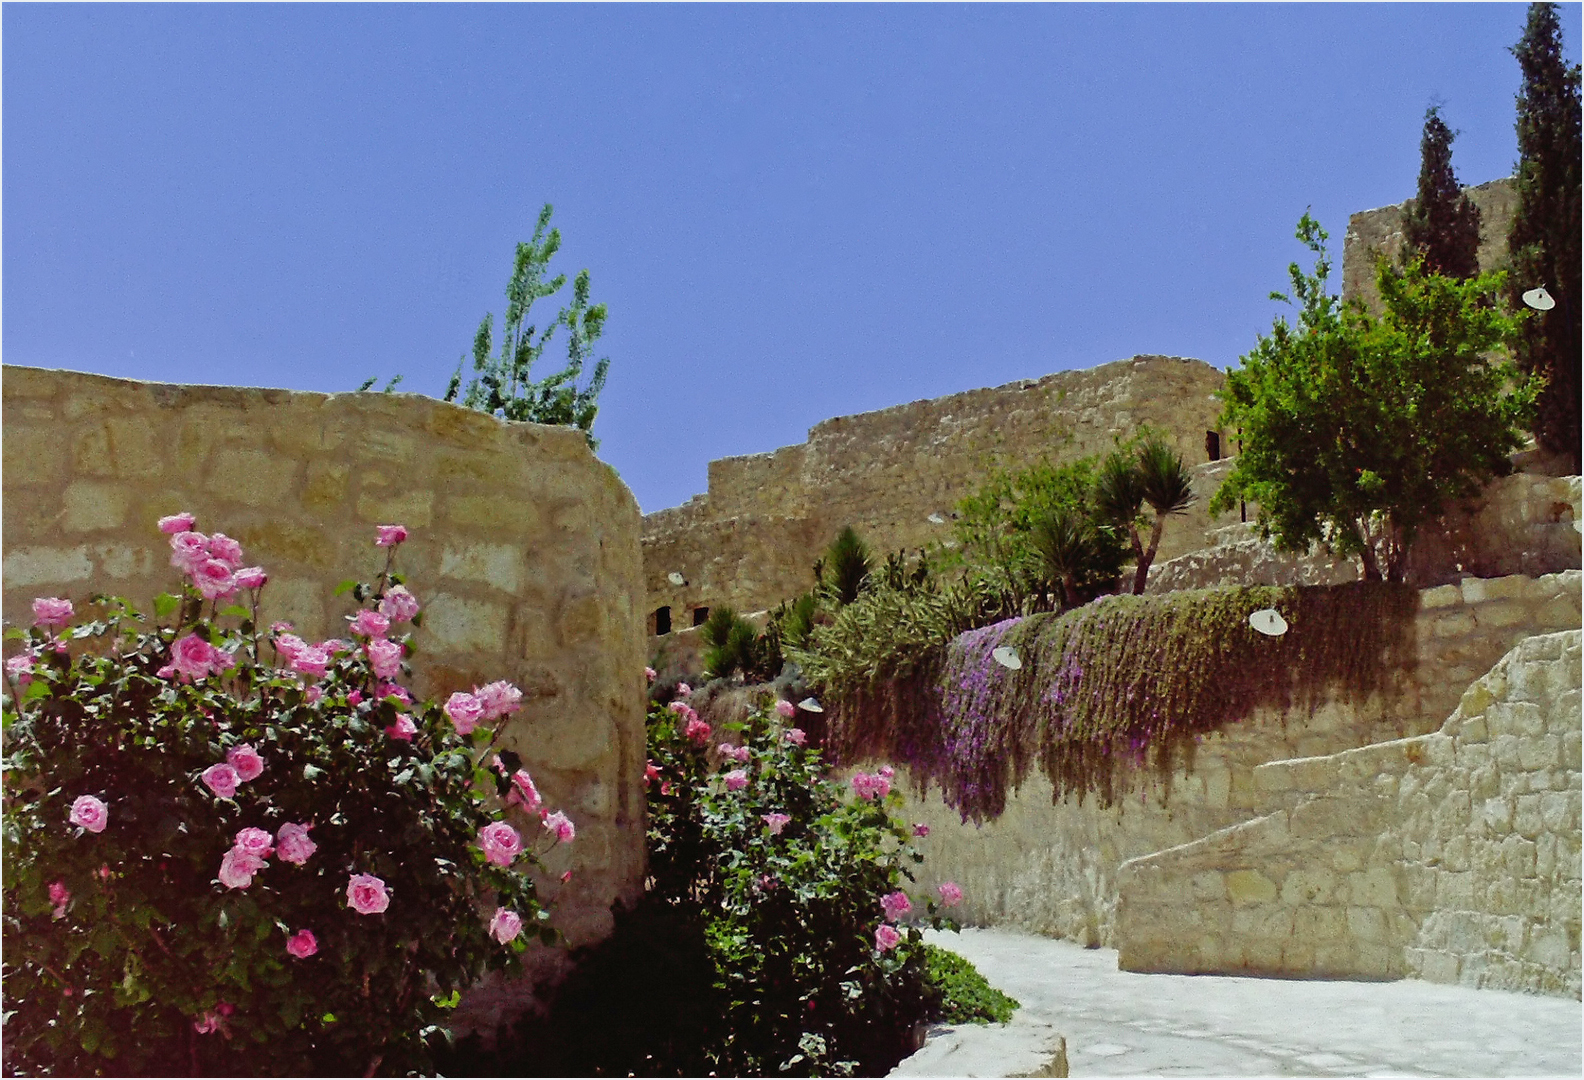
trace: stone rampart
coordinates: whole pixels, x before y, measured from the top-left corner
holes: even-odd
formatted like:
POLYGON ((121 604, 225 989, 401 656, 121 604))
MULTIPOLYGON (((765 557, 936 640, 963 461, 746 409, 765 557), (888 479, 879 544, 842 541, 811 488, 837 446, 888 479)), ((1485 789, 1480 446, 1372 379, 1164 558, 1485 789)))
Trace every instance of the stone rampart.
POLYGON ((1119 963, 1125 970, 1350 978, 1418 978, 1511 990, 1580 996, 1580 631, 1528 637, 1472 686, 1438 732, 1313 758, 1273 762, 1255 769, 1255 787, 1262 800, 1281 809, 1187 844, 1125 863, 1117 872, 1119 963))
POLYGON ((7 625, 28 624, 32 597, 59 594, 83 608, 94 593, 122 594, 143 607, 178 581, 156 518, 189 509, 203 528, 233 535, 272 577, 262 596, 262 621, 288 619, 312 640, 343 634, 350 602, 332 595, 338 580, 373 577, 384 564, 372 541, 374 524, 400 522, 411 529, 399 561, 426 610, 414 662, 416 690, 432 697, 504 677, 524 689, 525 706, 509 724, 504 741, 520 751, 549 802, 564 807, 577 826, 577 842, 552 852, 552 871, 578 868, 569 884, 545 883, 560 925, 575 944, 608 934, 613 901, 641 891, 643 871, 644 649, 638 509, 632 495, 575 430, 500 421, 474 411, 415 395, 297 393, 277 390, 163 385, 7 365, 3 374, 3 605, 7 625))
MULTIPOLYGON (((1215 428, 1221 404, 1210 396, 1222 386, 1223 374, 1200 360, 1141 355, 1105 365, 828 420, 811 428, 807 442, 763 454, 723 459, 709 464, 709 494, 646 516, 644 523, 645 578, 649 611, 669 606, 674 626, 691 626, 690 610, 726 602, 740 611, 769 608, 809 588, 811 566, 843 526, 852 524, 878 553, 949 539, 954 505, 977 489, 996 465, 1023 466, 1047 457, 1056 463, 1111 450, 1116 436, 1129 436, 1145 423, 1162 430, 1191 466, 1206 461, 1205 432, 1215 428), (672 571, 688 582, 680 587, 667 580, 672 571)), ((1194 512, 1167 529, 1161 559, 1204 545, 1204 499, 1194 512)))
POLYGON ((1333 699, 1311 713, 1262 710, 1244 721, 1202 738, 1190 768, 1179 768, 1165 792, 1144 772, 1133 790, 1110 808, 1072 798, 1053 804, 1050 783, 1036 770, 1008 800, 1004 814, 980 827, 966 822, 934 791, 923 797, 908 791, 908 818, 931 826, 920 885, 932 889, 939 881, 956 880, 967 893, 959 915, 968 924, 1005 926, 1107 946, 1116 945, 1117 869, 1123 862, 1182 845, 1259 815, 1264 804, 1255 782, 1256 768, 1274 760, 1321 755, 1436 730, 1457 704, 1464 689, 1526 636, 1580 627, 1581 573, 1577 570, 1539 578, 1511 577, 1423 591, 1413 630, 1417 660, 1391 696, 1359 701, 1333 699))

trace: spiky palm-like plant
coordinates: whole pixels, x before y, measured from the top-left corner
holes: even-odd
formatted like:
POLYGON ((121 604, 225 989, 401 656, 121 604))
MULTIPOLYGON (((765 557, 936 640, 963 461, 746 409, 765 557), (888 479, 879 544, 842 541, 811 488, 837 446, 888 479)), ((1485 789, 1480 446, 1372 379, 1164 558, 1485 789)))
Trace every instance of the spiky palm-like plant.
POLYGON ((1063 607, 1076 606, 1078 595, 1078 581, 1096 558, 1099 546, 1095 526, 1086 518, 1070 511, 1062 510, 1035 519, 1030 532, 1030 541, 1040 557, 1045 574, 1053 583, 1059 583, 1063 596, 1063 607))
POLYGON ((867 585, 872 566, 868 548, 851 526, 847 526, 840 532, 823 559, 823 586, 838 607, 850 604, 867 585))
POLYGON ((1096 480, 1095 499, 1097 510, 1105 521, 1126 530, 1135 560, 1133 594, 1142 596, 1150 568, 1156 556, 1167 516, 1184 513, 1194 501, 1190 475, 1179 454, 1158 437, 1150 435, 1132 456, 1118 450, 1107 457, 1096 480), (1139 531, 1143 507, 1147 503, 1153 515, 1148 545, 1144 543, 1139 531))

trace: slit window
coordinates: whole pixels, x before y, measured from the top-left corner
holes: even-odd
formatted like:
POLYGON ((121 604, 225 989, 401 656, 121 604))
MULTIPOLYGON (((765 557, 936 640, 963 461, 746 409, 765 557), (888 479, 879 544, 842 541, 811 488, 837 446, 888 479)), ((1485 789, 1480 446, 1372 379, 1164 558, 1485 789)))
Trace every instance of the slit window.
POLYGON ((660 606, 654 613, 654 634, 658 636, 671 633, 671 608, 667 606, 660 606))

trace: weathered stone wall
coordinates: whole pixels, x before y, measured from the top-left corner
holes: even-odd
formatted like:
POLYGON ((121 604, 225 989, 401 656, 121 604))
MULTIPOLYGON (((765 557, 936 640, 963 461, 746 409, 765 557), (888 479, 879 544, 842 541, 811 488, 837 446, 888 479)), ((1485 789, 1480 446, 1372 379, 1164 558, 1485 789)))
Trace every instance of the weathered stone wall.
POLYGON ((1310 715, 1262 710, 1243 722, 1202 738, 1191 769, 1178 769, 1164 798, 1148 775, 1110 810, 1071 798, 1053 806, 1049 784, 1037 770, 1009 800, 1003 816, 980 827, 962 821, 936 791, 922 798, 909 791, 907 815, 931 826, 921 886, 954 879, 966 889, 960 917, 972 925, 1006 925, 1094 944, 1115 945, 1116 870, 1124 861, 1188 843, 1264 812, 1255 777, 1257 767, 1273 760, 1321 755, 1435 730, 1456 706, 1464 689, 1524 637, 1580 626, 1581 574, 1577 570, 1536 579, 1512 577, 1425 590, 1413 630, 1417 661, 1390 697, 1363 701, 1333 700, 1310 715))
POLYGON ((1125 970, 1325 977, 1417 978, 1580 997, 1580 632, 1575 630, 1525 639, 1470 689, 1439 732, 1314 758, 1273 762, 1255 770, 1256 789, 1274 812, 1187 844, 1126 863, 1117 871, 1119 963, 1125 970))
POLYGON ((524 689, 525 706, 509 725, 505 741, 520 751, 549 802, 564 807, 577 826, 577 842, 552 854, 554 872, 576 865, 570 884, 546 883, 560 925, 576 944, 608 934, 611 903, 640 891, 643 871, 644 649, 638 510, 632 495, 575 430, 505 422, 418 395, 339 394, 152 384, 7 365, 3 377, 3 605, 7 625, 28 624, 32 597, 59 594, 82 606, 98 591, 123 595, 143 605, 177 583, 157 517, 190 509, 204 529, 233 535, 272 577, 262 597, 262 620, 289 619, 312 640, 344 633, 351 602, 333 597, 334 584, 347 577, 372 578, 384 564, 372 541, 374 524, 400 522, 411 529, 399 561, 426 610, 414 662, 416 690, 432 697, 504 677, 524 689))
MULTIPOLYGON (((1379 310, 1378 293, 1374 284, 1374 250, 1395 260, 1404 248, 1403 216, 1412 199, 1399 204, 1355 213, 1350 216, 1343 251, 1342 294, 1344 299, 1359 297, 1375 310, 1379 310)), ((1499 268, 1507 256, 1507 237, 1517 200, 1514 179, 1509 176, 1464 189, 1481 212, 1478 260, 1481 271, 1499 268)))
MULTIPOLYGON (((1142 355, 1106 365, 824 421, 810 430, 808 442, 762 454, 718 460, 709 465, 709 492, 679 507, 648 514, 643 524, 648 611, 670 605, 675 626, 691 625, 685 614, 695 607, 727 603, 740 611, 770 608, 810 587, 810 567, 843 526, 852 524, 878 553, 949 539, 952 508, 981 484, 996 464, 1029 465, 1044 456, 1058 462, 1112 449, 1115 435, 1129 436, 1143 423, 1161 429, 1190 465, 1205 462, 1205 432, 1215 427, 1221 404, 1210 396, 1222 386, 1223 374, 1201 361, 1142 355), (666 578, 679 572, 689 584, 675 587, 666 578)), ((1166 529, 1161 559, 1202 546, 1208 523, 1202 498, 1195 511, 1166 529)))

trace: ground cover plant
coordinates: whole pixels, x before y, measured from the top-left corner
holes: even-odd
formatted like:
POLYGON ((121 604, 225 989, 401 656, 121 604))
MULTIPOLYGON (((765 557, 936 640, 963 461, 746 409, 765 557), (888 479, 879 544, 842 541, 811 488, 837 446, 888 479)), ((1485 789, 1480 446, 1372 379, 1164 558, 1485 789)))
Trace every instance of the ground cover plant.
POLYGON ((96 598, 85 621, 64 598, 37 599, 33 628, 9 630, 4 741, 4 1066, 18 1075, 373 1075, 428 1071, 448 1006, 487 969, 515 971, 530 940, 555 941, 530 873, 543 849, 574 836, 566 815, 548 812, 516 755, 496 747, 500 721, 520 707, 521 693, 504 681, 451 695, 445 703, 414 700, 403 684, 421 607, 393 565, 404 528, 380 526, 385 568, 372 583, 347 582, 348 637, 314 644, 256 619, 267 572, 244 565, 241 545, 219 533, 204 536, 186 513, 160 520, 182 578, 180 592, 155 598, 151 618, 118 599, 96 598))

